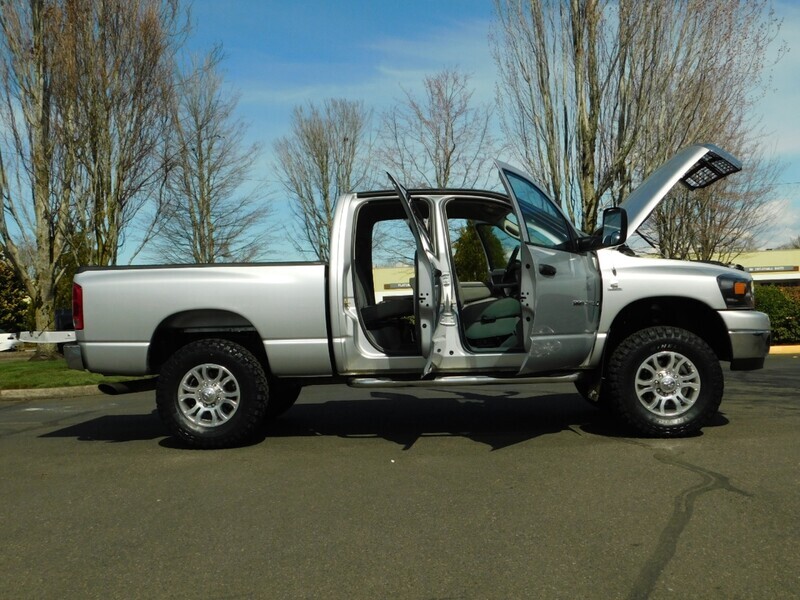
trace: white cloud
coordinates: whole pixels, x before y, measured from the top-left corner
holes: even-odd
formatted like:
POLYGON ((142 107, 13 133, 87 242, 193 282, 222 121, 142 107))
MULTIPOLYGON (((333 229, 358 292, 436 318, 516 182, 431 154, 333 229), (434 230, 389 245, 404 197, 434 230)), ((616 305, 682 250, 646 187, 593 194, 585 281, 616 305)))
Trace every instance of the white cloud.
POLYGON ((236 82, 242 93, 242 103, 279 108, 328 97, 344 97, 361 100, 379 110, 387 106, 403 93, 401 87, 412 90, 421 87, 422 78, 446 67, 456 67, 470 74, 476 101, 492 101, 494 93, 494 66, 488 41, 489 22, 481 19, 454 23, 446 29, 434 29, 419 37, 398 38, 388 37, 353 43, 353 63, 335 64, 322 62, 315 64, 271 64, 271 70, 286 79, 282 82, 269 78, 236 82))
POLYGON ((268 152, 272 141, 288 132, 293 107, 311 101, 318 102, 326 98, 339 97, 364 101, 366 107, 374 110, 376 117, 403 96, 403 89, 416 93, 421 90, 423 78, 447 67, 456 67, 471 75, 470 83, 474 90, 473 102, 494 103, 495 70, 488 39, 490 22, 486 20, 455 21, 444 28, 433 29, 415 37, 402 38, 394 37, 373 38, 365 41, 349 41, 353 46, 353 63, 342 64, 301 62, 293 64, 250 58, 254 64, 269 65, 268 72, 254 72, 252 78, 237 78, 234 84, 240 95, 239 114, 252 125, 248 137, 266 144, 268 152))
POLYGON ((424 76, 447 67, 457 67, 461 70, 471 74, 471 81, 476 90, 476 94, 481 100, 492 99, 494 92, 495 68, 488 39, 490 20, 472 20, 470 21, 454 22, 450 27, 430 31, 423 38, 413 39, 387 38, 370 44, 371 47, 382 55, 380 70, 400 82, 407 81, 411 84, 418 84, 424 76))
MULTIPOLYGON (((759 247, 766 249, 775 249, 787 243, 792 239, 800 235, 800 200, 795 193, 792 198, 786 197, 777 198, 766 203, 763 208, 768 213, 769 227, 759 240, 759 247)), ((796 186, 799 192, 800 186, 796 186)))
POLYGON ((768 56, 770 61, 776 60, 782 48, 786 50, 772 70, 771 89, 759 105, 759 110, 762 124, 772 140, 776 154, 787 156, 796 161, 800 159, 800 120, 797 116, 797 108, 800 104, 800 38, 800 5, 794 2, 781 2, 776 5, 776 17, 782 19, 780 32, 771 47, 768 56))

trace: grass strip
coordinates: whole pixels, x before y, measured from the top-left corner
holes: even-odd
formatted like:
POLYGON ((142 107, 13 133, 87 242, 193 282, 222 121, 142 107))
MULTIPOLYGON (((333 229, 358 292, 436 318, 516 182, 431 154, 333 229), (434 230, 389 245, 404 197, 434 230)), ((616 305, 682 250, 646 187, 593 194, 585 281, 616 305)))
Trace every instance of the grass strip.
POLYGON ((5 359, 0 362, 0 390, 53 388, 92 385, 107 382, 127 381, 135 378, 122 376, 108 377, 84 371, 73 370, 68 368, 64 359, 58 359, 42 361, 38 360, 13 360, 5 359))

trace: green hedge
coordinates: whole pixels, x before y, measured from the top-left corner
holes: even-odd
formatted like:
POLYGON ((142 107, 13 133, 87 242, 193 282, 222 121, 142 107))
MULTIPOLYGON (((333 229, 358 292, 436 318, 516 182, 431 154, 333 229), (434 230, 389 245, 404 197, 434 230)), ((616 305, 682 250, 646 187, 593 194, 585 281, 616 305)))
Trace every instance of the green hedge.
POLYGON ((782 287, 771 285, 755 285, 755 308, 768 314, 771 322, 773 344, 800 344, 800 288, 794 287, 782 287))

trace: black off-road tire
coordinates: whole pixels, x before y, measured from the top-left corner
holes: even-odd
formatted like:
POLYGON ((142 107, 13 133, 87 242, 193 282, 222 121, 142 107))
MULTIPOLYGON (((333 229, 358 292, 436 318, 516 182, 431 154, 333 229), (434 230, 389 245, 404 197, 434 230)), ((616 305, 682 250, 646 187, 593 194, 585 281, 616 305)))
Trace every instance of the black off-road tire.
POLYGON ((691 332, 676 327, 658 326, 639 331, 626 338, 613 352, 608 367, 606 391, 613 411, 641 434, 657 437, 680 437, 696 433, 717 413, 723 394, 724 380, 719 360, 707 343, 691 332))
POLYGON ((249 441, 265 418, 269 395, 267 379, 260 363, 247 349, 231 341, 219 339, 205 339, 190 343, 178 350, 162 368, 156 390, 156 399, 159 415, 171 432, 186 444, 192 447, 205 449, 237 446, 249 441))

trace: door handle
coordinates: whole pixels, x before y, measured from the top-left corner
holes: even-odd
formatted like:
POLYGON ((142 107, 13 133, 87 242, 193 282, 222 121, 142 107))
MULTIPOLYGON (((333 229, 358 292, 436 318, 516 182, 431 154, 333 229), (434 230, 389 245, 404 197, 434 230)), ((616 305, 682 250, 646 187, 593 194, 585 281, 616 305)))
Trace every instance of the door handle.
POLYGON ((541 275, 548 276, 554 276, 557 271, 555 267, 551 265, 545 264, 541 264, 539 267, 539 271, 541 275))

